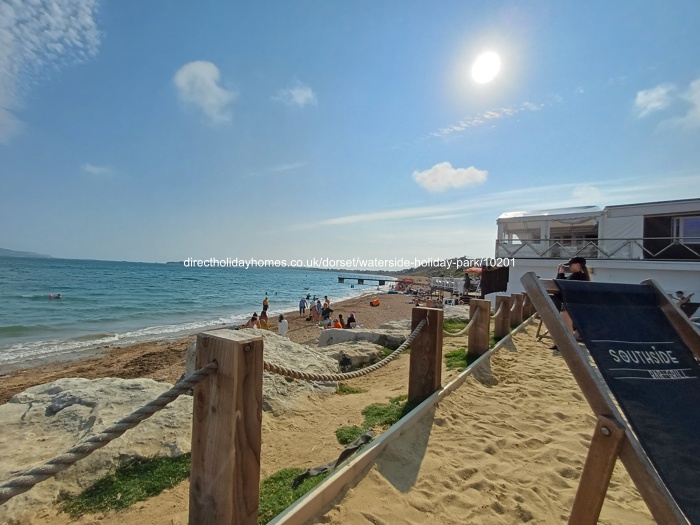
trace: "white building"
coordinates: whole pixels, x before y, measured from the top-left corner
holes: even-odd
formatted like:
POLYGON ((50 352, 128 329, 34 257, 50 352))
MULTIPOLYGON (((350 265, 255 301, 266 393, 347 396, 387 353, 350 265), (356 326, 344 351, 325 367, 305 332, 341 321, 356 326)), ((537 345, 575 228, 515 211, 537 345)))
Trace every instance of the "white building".
POLYGON ((496 257, 512 259, 507 293, 524 292, 519 277, 532 270, 541 278, 555 278, 558 265, 574 256, 585 256, 593 280, 603 282, 637 283, 650 278, 656 280, 665 291, 675 297, 678 290, 687 295, 694 292, 693 303, 700 302, 700 199, 681 200, 610 206, 603 209, 593 206, 525 212, 521 211, 503 213, 497 220, 498 232, 496 243, 496 257))

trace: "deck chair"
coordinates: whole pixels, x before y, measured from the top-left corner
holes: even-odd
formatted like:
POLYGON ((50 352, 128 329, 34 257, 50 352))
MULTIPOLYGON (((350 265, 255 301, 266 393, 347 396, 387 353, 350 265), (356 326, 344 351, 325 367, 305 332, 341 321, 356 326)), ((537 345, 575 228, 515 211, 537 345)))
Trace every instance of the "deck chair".
POLYGON ((596 524, 598 519, 616 460, 620 458, 658 524, 700 524, 700 364, 700 336, 677 306, 673 304, 654 281, 645 281, 640 285, 559 280, 541 282, 532 271, 520 279, 598 420, 592 439, 569 520, 570 525, 596 524), (567 328, 548 294, 558 294, 577 328, 586 347, 580 346, 567 328))

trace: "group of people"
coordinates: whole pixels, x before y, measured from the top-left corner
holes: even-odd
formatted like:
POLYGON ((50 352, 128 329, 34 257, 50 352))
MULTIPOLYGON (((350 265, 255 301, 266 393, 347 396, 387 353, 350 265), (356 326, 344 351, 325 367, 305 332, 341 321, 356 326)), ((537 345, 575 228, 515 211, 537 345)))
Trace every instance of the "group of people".
MULTIPOLYGON (((299 317, 305 317, 308 308, 310 314, 306 319, 320 324, 318 325, 325 328, 333 328, 350 329, 355 327, 357 322, 355 314, 352 311, 346 320, 341 313, 336 317, 332 317, 333 310, 330 306, 330 299, 325 295, 323 304, 320 299, 307 293, 307 297, 302 297, 299 303, 299 317)), ((256 311, 246 323, 235 328, 248 328, 269 329, 269 320, 267 312, 269 308, 269 302, 267 293, 262 303, 262 310, 259 316, 256 311)), ((289 327, 288 322, 285 318, 284 314, 280 314, 278 318, 278 332, 281 336, 286 337, 289 327)))
MULTIPOLYGON (((267 312, 269 308, 269 301, 266 293, 266 295, 262 304, 262 310, 259 317, 256 311, 254 312, 251 318, 243 325, 237 328, 256 328, 268 330, 269 328, 269 320, 267 312)), ((286 337, 288 330, 288 321, 285 319, 284 314, 280 314, 278 318, 278 332, 282 337, 286 337)))
POLYGON ((306 319, 326 328, 354 328, 357 323, 354 311, 348 317, 346 321, 341 313, 336 317, 331 317, 334 311, 330 306, 330 299, 325 295, 323 304, 320 299, 315 296, 308 302, 310 296, 308 294, 306 298, 302 297, 299 302, 299 317, 305 317, 308 308, 310 314, 306 319))

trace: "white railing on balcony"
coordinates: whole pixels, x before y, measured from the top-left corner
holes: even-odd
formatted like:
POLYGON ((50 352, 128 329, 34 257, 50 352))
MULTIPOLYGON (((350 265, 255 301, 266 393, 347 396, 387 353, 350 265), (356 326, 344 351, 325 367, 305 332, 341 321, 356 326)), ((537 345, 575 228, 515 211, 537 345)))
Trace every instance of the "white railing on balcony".
POLYGON ((668 237, 648 237, 632 239, 599 239, 575 242, 574 243, 549 240, 517 241, 496 241, 496 257, 548 258, 557 259, 581 256, 592 259, 620 259, 629 260, 648 259, 677 260, 700 259, 700 239, 693 239, 694 243, 683 242, 676 238, 668 237))

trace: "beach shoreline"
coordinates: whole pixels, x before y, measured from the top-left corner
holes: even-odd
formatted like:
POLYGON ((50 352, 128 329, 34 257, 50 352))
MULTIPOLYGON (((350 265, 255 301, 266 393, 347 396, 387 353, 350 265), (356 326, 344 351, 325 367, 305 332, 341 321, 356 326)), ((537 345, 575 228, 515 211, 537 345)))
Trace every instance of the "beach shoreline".
MULTIPOLYGON (((86 349, 64 354, 35 359, 30 362, 7 364, 0 367, 0 404, 6 403, 12 396, 30 387, 68 377, 82 377, 88 379, 107 377, 117 377, 125 379, 146 378, 173 384, 181 377, 185 370, 185 355, 188 344, 196 339, 197 333, 224 327, 229 325, 214 325, 179 338, 165 338, 128 345, 86 349)), ((346 317, 351 312, 355 312, 359 326, 366 328, 377 328, 383 323, 410 318, 412 296, 403 294, 388 294, 377 291, 336 302, 330 297, 334 315, 341 313, 346 317), (380 307, 370 307, 369 302, 375 296, 380 299, 380 307)), ((321 330, 316 323, 304 319, 297 310, 283 313, 289 324, 288 336, 290 340, 313 347, 317 345, 321 330)), ((269 325, 271 331, 277 332, 278 314, 271 314, 269 325)))

